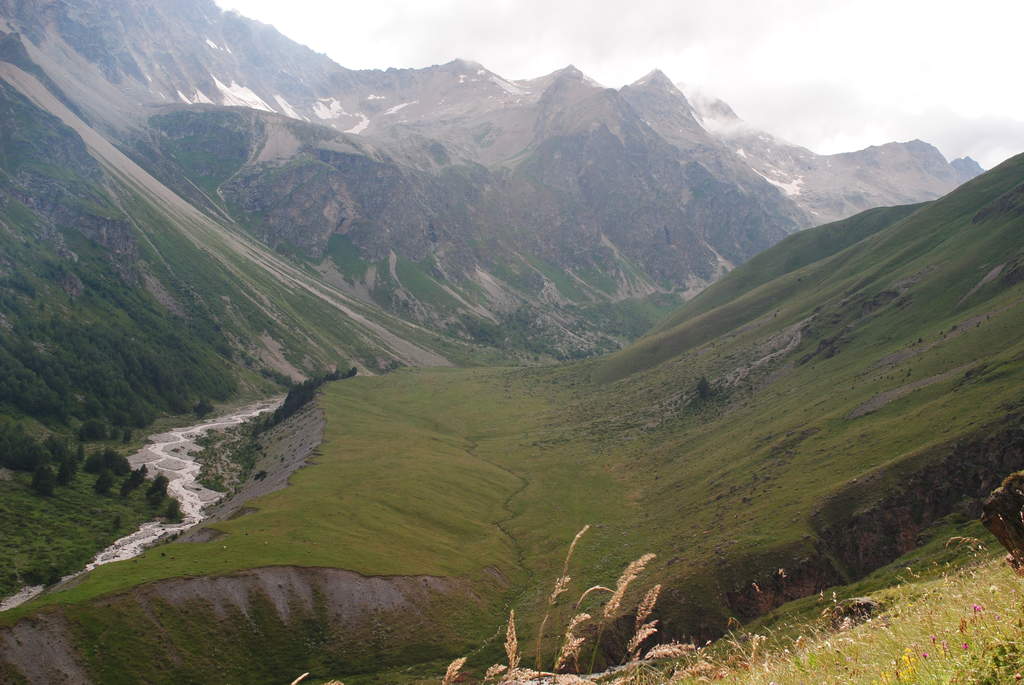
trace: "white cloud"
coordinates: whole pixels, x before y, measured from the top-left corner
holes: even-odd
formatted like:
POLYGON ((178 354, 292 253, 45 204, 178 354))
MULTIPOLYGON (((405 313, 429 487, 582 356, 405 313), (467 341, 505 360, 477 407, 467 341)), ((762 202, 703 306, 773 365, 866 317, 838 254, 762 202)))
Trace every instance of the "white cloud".
POLYGON ((822 152, 917 137, 936 143, 947 156, 973 155, 987 167, 1000 161, 1000 156, 1024 150, 1024 89, 1017 87, 1019 27, 1024 24, 1024 3, 1001 0, 952 1, 948 0, 764 0, 634 0, 626 4, 583 0, 423 0, 379 0, 373 3, 331 3, 312 0, 219 0, 224 7, 277 26, 282 32, 350 68, 419 67, 461 57, 477 61, 509 79, 537 76, 572 63, 605 85, 622 85, 659 66, 675 80, 691 83, 730 102, 741 116, 786 138, 822 152))

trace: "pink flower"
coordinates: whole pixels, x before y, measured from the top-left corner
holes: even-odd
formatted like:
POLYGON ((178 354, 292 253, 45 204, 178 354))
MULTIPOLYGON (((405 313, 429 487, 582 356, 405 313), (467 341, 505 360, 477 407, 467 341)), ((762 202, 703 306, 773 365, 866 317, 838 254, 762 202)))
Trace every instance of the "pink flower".
POLYGON ((973 604, 973 610, 975 613, 979 613, 983 611, 984 609, 981 605, 977 604, 973 604))
POLYGON ((969 648, 969 646, 967 642, 963 642, 965 643, 962 643, 962 647, 964 650, 968 650, 969 648))
POLYGON ((924 659, 928 659, 929 655, 929 653, 927 652, 922 652, 922 656, 924 659))

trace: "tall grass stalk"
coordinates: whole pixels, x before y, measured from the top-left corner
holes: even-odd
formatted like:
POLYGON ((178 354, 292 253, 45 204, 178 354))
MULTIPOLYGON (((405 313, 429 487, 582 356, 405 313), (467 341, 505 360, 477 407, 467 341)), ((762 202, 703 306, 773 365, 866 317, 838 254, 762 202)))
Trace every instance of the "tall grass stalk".
POLYGON ((546 610, 538 631, 535 649, 535 668, 538 670, 542 669, 542 645, 547 624, 552 610, 559 596, 567 590, 571 578, 568 573, 570 562, 577 544, 584 534, 590 529, 591 525, 587 524, 577 532, 568 549, 559 578, 557 579, 553 590, 549 595, 546 610))

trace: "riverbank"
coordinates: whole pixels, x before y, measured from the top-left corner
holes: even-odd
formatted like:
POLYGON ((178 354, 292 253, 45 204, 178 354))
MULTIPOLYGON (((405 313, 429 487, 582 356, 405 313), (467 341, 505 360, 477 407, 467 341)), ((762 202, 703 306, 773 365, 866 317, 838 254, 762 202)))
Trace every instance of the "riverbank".
MULTIPOLYGON (((280 398, 253 403, 235 410, 228 414, 191 425, 151 435, 144 446, 128 458, 133 468, 145 465, 149 479, 162 475, 168 478, 168 494, 181 503, 182 520, 178 523, 147 521, 131 534, 122 537, 100 552, 82 569, 66 576, 51 587, 56 588, 62 587, 101 565, 138 556, 143 550, 168 537, 179 534, 200 523, 204 518, 204 509, 219 500, 223 495, 200 485, 197 481, 201 466, 193 457, 202 449, 197 442, 201 437, 213 431, 223 431, 279 406, 280 398)), ((42 594, 47 588, 42 585, 25 586, 0 602, 0 612, 10 610, 42 594)))

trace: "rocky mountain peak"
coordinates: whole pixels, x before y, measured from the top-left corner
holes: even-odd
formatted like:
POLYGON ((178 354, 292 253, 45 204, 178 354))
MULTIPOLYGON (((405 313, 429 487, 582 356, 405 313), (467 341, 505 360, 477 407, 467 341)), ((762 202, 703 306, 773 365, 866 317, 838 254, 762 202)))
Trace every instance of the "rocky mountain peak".
POLYGON ((554 80, 569 80, 584 83, 593 87, 602 87, 598 82, 588 76, 574 65, 570 64, 563 68, 551 73, 548 77, 554 80))
POLYGON ((672 92, 677 92, 681 93, 680 89, 659 69, 654 69, 630 85, 633 87, 644 87, 655 88, 672 92))
POLYGON ((474 71, 484 69, 483 65, 475 61, 462 58, 456 58, 441 66, 451 69, 462 70, 470 70, 474 71))
POLYGON ((678 89, 685 93, 698 118, 706 128, 733 128, 742 124, 742 120, 726 102, 718 98, 697 91, 689 90, 681 84, 677 84, 678 89))
POLYGON ((975 159, 967 156, 951 160, 950 164, 957 173, 962 183, 965 182, 984 172, 984 170, 975 159))

